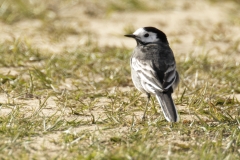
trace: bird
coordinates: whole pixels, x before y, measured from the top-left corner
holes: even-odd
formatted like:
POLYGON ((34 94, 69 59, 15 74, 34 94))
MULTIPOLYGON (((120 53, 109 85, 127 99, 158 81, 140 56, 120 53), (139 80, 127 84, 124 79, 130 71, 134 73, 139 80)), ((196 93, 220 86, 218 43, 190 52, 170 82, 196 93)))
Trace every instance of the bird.
POLYGON ((169 45, 166 34, 160 30, 154 27, 144 27, 138 29, 132 34, 128 34, 124 36, 135 39, 137 44, 137 45, 133 51, 130 59, 131 75, 132 80, 135 87, 141 92, 147 94, 147 101, 146 105, 142 119, 144 120, 147 112, 149 101, 152 95, 154 95, 159 103, 162 109, 165 119, 170 122, 175 122, 179 121, 178 113, 172 98, 172 92, 176 89, 178 85, 180 80, 178 72, 176 69, 176 64, 174 55, 172 50, 169 45))

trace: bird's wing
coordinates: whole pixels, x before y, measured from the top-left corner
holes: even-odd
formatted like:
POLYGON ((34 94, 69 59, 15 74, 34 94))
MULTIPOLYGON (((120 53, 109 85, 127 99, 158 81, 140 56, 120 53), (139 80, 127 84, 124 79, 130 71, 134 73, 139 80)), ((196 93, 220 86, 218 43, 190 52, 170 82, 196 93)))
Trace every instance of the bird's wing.
POLYGON ((176 66, 175 62, 172 63, 167 65, 167 69, 168 68, 164 73, 163 81, 163 85, 162 85, 164 89, 167 89, 171 87, 175 81, 178 75, 177 76, 176 66))
POLYGON ((158 91, 162 92, 164 90, 163 83, 162 85, 159 79, 158 80, 157 72, 154 70, 153 63, 151 60, 140 60, 134 57, 132 57, 131 64, 132 69, 137 73, 141 80, 141 84, 144 89, 149 93, 156 93, 156 91, 158 91))
POLYGON ((166 63, 168 69, 164 72, 162 76, 161 76, 157 73, 158 69, 156 69, 152 61, 150 60, 140 60, 134 57, 133 57, 131 61, 131 65, 138 75, 140 77, 142 86, 147 92, 156 93, 154 92, 158 91, 162 92, 168 90, 174 83, 177 77, 177 74, 175 62, 167 64, 166 63), (162 81, 159 80, 162 79, 162 81))

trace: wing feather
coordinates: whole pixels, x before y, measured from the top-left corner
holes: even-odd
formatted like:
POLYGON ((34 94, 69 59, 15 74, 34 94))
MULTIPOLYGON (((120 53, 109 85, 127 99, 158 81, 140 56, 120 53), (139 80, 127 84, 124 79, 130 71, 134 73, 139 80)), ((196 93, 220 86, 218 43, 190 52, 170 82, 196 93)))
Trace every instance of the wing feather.
POLYGON ((162 82, 164 83, 161 83, 161 82, 156 71, 154 70, 154 66, 152 61, 150 60, 141 60, 137 59, 134 57, 132 57, 131 64, 133 70, 137 73, 141 80, 141 84, 145 91, 149 93, 156 93, 156 91, 158 91, 162 92, 165 90, 166 90, 172 86, 176 78, 176 69, 175 62, 173 65, 169 66, 167 70, 164 72, 164 76, 162 82))

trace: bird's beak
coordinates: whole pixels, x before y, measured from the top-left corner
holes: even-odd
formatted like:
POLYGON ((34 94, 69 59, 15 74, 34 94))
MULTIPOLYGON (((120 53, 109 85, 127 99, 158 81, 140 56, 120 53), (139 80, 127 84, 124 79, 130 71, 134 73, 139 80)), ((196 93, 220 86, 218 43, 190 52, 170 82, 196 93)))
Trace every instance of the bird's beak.
POLYGON ((131 34, 127 34, 129 35, 124 35, 124 36, 136 39, 137 37, 138 36, 131 34))

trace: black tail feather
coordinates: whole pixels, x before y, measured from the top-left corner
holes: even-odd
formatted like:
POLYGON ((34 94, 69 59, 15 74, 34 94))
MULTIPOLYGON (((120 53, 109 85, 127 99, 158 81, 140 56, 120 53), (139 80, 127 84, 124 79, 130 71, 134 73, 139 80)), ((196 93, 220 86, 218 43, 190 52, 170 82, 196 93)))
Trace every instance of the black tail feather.
POLYGON ((166 121, 173 122, 177 122, 179 119, 177 111, 172 98, 171 93, 172 92, 163 92, 165 93, 158 92, 156 95, 156 97, 161 107, 165 117, 168 120, 166 121))

